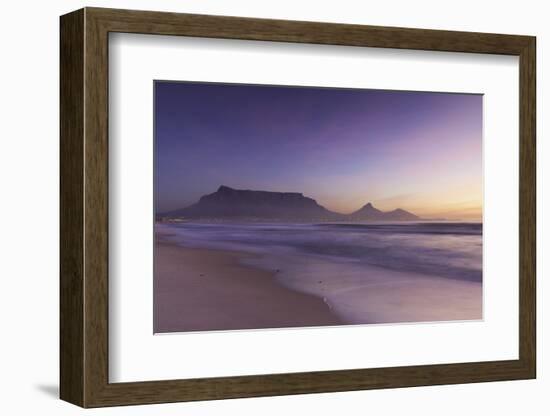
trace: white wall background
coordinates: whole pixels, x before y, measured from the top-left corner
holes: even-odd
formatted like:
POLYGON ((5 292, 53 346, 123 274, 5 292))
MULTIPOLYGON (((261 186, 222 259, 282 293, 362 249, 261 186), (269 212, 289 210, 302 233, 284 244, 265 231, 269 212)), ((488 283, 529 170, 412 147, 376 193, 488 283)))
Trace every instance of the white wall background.
POLYGON ((545 2, 532 0, 514 1, 459 1, 397 0, 384 2, 279 0, 275 1, 233 0, 224 2, 213 0, 158 0, 82 1, 54 0, 46 2, 21 1, 4 3, 0 22, 2 53, 0 88, 0 183, 2 194, 0 209, 0 320, 2 327, 0 347, 0 409, 3 414, 40 414, 73 415, 85 411, 58 400, 58 89, 59 85, 58 16, 83 6, 96 6, 287 19, 537 35, 538 39, 538 204, 539 376, 538 380, 328 394, 324 394, 90 410, 85 413, 108 415, 204 415, 355 414, 459 415, 512 414, 547 415, 549 410, 550 362, 544 355, 549 333, 542 330, 549 313, 543 302, 550 299, 549 287, 544 281, 547 263, 544 258, 544 244, 550 237, 550 225, 541 214, 549 208, 548 191, 542 191, 550 171, 542 165, 550 162, 550 146, 544 140, 545 102, 550 101, 546 62, 550 54, 550 29, 545 2))

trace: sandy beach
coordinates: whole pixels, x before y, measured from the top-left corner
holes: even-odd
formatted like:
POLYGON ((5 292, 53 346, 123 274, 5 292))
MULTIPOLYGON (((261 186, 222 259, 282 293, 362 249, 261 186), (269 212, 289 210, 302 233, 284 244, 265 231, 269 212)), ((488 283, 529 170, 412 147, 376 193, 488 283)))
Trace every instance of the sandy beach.
POLYGON ((155 298, 154 333, 195 331, 294 327, 337 325, 344 324, 320 298, 288 289, 277 283, 273 273, 243 265, 240 261, 240 256, 229 251, 184 248, 158 237, 155 246, 155 298))

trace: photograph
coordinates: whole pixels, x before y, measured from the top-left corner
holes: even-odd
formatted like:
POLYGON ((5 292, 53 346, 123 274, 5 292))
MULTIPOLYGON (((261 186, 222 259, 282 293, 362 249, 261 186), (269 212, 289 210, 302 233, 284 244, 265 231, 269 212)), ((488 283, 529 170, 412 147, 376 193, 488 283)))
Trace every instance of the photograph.
POLYGON ((153 333, 293 328, 483 320, 483 94, 466 93, 154 80, 154 238, 153 333))

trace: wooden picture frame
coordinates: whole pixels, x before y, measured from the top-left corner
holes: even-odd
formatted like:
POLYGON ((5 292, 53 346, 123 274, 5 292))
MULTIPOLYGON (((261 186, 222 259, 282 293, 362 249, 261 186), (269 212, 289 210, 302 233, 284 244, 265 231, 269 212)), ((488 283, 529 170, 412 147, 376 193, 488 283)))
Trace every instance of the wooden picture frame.
POLYGON ((60 337, 60 398, 83 407, 93 407, 326 392, 524 379, 536 378, 535 276, 536 223, 535 140, 535 55, 535 37, 524 36, 291 21, 92 8, 86 8, 62 16, 60 21, 61 37, 60 63, 61 69, 61 148, 60 337), (519 191, 520 208, 519 327, 519 359, 513 360, 280 374, 122 383, 110 383, 108 377, 108 113, 108 36, 112 32, 340 45, 473 53, 514 55, 519 57, 520 182, 519 191))

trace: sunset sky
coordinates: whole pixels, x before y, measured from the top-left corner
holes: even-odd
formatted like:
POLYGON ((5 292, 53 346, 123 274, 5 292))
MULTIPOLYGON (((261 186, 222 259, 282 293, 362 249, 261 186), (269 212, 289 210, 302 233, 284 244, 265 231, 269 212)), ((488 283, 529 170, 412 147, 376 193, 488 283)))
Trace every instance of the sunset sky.
POLYGON ((266 86, 235 84, 166 82, 155 82, 155 200, 157 212, 181 208, 196 202, 202 195, 214 192, 221 184, 240 189, 300 192, 333 211, 347 213, 357 210, 369 201, 382 210, 403 208, 423 217, 474 220, 481 220, 482 200, 482 95, 346 89, 266 86))

